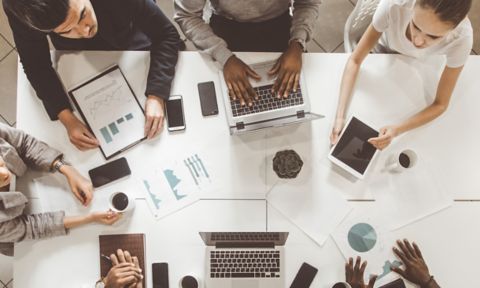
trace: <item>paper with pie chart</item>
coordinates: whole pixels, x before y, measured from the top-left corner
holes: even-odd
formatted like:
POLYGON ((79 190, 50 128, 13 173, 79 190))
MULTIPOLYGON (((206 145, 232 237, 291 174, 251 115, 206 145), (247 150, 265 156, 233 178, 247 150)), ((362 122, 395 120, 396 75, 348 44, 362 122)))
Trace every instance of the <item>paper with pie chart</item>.
POLYGON ((159 219, 183 208, 199 200, 202 194, 213 189, 214 177, 211 167, 205 157, 201 153, 193 152, 181 157, 168 161, 150 174, 142 177, 143 188, 148 205, 155 218, 159 219))
POLYGON ((383 224, 377 220, 378 218, 373 215, 369 215, 368 211, 355 209, 349 215, 337 228, 332 234, 332 236, 338 247, 346 259, 353 256, 354 260, 358 255, 368 262, 365 275, 367 281, 371 274, 378 275, 377 281, 395 275, 391 275, 391 267, 397 267, 402 264, 395 256, 392 251, 394 241, 391 237, 391 232, 385 228, 383 224))

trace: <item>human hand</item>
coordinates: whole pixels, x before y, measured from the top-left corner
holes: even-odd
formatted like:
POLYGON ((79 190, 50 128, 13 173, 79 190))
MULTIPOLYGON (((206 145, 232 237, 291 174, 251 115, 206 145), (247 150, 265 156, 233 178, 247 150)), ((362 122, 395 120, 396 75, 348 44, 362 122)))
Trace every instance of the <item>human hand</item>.
POLYGON ((302 59, 303 49, 301 45, 296 41, 292 41, 287 49, 280 57, 277 61, 273 68, 269 72, 270 76, 277 75, 277 78, 272 88, 272 94, 277 94, 277 98, 281 99, 282 95, 286 99, 291 91, 296 92, 299 85, 299 82, 302 64, 302 59))
POLYGON ((354 288, 373 288, 377 277, 376 275, 371 277, 367 286, 364 282, 364 272, 367 265, 366 261, 361 264, 361 257, 357 256, 354 266, 353 258, 349 258, 349 262, 345 264, 346 276, 346 282, 350 284, 354 288))
POLYGON ((397 239, 397 244, 400 250, 393 246, 393 251, 401 260, 405 267, 405 271, 397 267, 392 268, 392 270, 400 275, 407 280, 415 284, 422 286, 429 282, 431 277, 428 267, 425 262, 423 258, 422 254, 419 248, 416 243, 411 244, 406 238, 402 241, 397 239))
POLYGON ((10 183, 12 176, 11 172, 9 170, 6 166, 6 164, 1 156, 0 157, 0 188, 4 187, 10 184, 10 183))
POLYGON ((58 114, 59 119, 62 123, 66 129, 69 136, 70 141, 78 150, 84 151, 95 148, 99 146, 99 142, 95 137, 89 130, 68 108, 58 114))
POLYGON ((338 142, 340 134, 345 124, 345 119, 343 118, 336 118, 335 122, 332 129, 330 136, 330 142, 331 146, 335 145, 338 142))
POLYGON ((120 219, 121 215, 120 213, 115 212, 111 210, 109 210, 105 212, 94 212, 88 215, 90 222, 94 222, 107 225, 111 225, 113 224, 120 219))
POLYGON ((395 127, 397 126, 387 126, 380 129, 379 136, 377 137, 372 138, 368 139, 368 142, 373 145, 376 149, 382 150, 388 146, 392 141, 399 133, 397 128, 395 127))
POLYGON ((227 61, 224 66, 223 72, 224 76, 229 92, 230 97, 234 101, 238 99, 243 107, 246 103, 249 107, 253 105, 253 100, 258 99, 258 95, 256 93, 253 89, 249 81, 248 76, 258 81, 262 78, 253 70, 246 64, 235 56, 231 56, 227 61))
POLYGON ((165 100, 157 96, 149 95, 146 102, 145 107, 146 121, 144 131, 145 136, 150 139, 158 135, 162 131, 164 123, 165 114, 165 100))
MULTIPOLYGON (((104 280, 109 280, 103 282, 105 283, 109 282, 119 286, 110 285, 112 287, 122 287, 122 288, 126 286, 130 288, 143 288, 142 281, 143 277, 141 269, 137 257, 132 257, 129 252, 125 250, 118 249, 116 254, 111 254, 110 258, 112 262, 112 268, 109 272, 104 280), (123 277, 118 277, 119 275, 115 269, 112 273, 111 277, 109 277, 110 273, 113 269, 119 266, 123 266, 129 268, 126 274, 124 272, 123 277), (129 264, 128 266, 124 264, 129 264)), ((105 285, 109 288, 110 286, 105 285)))
POLYGON ((86 207, 90 204, 93 198, 93 187, 91 181, 82 176, 74 167, 68 165, 64 165, 60 167, 60 172, 65 175, 69 184, 71 190, 75 197, 86 207))

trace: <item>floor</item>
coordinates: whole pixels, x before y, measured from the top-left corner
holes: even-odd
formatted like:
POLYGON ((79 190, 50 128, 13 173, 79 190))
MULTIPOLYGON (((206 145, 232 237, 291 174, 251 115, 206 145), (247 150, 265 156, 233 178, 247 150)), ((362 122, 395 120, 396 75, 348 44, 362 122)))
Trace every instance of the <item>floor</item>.
MULTIPOLYGON (((0 122, 15 126, 16 122, 16 90, 17 58, 18 56, 10 29, 2 7, 1 7, 0 16, 0 122)), ((343 53, 343 32, 344 24, 348 16, 352 11, 357 0, 323 0, 317 25, 313 40, 308 43, 308 48, 309 52, 324 52, 343 53)), ((11 258, 0 255, 0 288, 8 287, 9 288, 13 287, 13 271, 11 258)), ((473 27, 480 27, 480 0, 473 0, 474 4, 469 16, 472 22, 473 27)), ((173 16, 173 1, 167 0, 156 0, 166 15, 173 16)), ((480 30, 476 30, 474 37, 474 46, 471 54, 480 54, 480 30)), ((194 50, 193 44, 188 43, 187 49, 194 50)))

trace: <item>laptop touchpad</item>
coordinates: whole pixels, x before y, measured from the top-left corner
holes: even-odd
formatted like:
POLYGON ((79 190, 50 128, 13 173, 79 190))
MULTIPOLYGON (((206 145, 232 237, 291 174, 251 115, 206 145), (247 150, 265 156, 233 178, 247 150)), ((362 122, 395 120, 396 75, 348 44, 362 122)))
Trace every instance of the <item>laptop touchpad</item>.
POLYGON ((259 285, 260 281, 256 280, 243 280, 239 281, 232 281, 232 288, 256 288, 260 287, 259 285))

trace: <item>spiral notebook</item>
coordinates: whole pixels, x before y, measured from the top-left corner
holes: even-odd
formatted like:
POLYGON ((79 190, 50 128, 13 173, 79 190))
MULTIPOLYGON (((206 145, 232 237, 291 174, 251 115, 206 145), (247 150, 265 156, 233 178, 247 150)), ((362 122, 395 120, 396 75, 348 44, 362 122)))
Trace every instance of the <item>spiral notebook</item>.
MULTIPOLYGON (((136 256, 138 258, 140 267, 142 270, 143 275, 146 275, 145 264, 145 234, 117 234, 115 235, 99 235, 100 256, 99 254, 100 261, 101 277, 105 277, 108 273, 111 267, 111 264, 103 258, 101 256, 102 254, 108 256, 112 254, 116 254, 117 249, 127 250, 132 256, 136 256)), ((143 279, 143 287, 145 287, 145 276, 143 279)))

